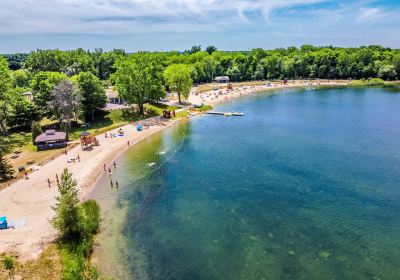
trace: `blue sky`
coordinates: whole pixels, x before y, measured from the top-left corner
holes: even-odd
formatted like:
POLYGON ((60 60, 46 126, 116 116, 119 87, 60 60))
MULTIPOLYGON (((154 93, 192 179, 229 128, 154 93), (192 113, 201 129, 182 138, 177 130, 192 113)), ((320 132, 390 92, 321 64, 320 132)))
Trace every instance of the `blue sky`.
POLYGON ((180 50, 189 49, 192 45, 199 44, 203 46, 213 45, 222 50, 247 50, 258 47, 267 49, 279 47, 298 46, 304 44, 346 46, 355 46, 377 44, 400 49, 400 0, 348 0, 344 1, 328 0, 171 0, 167 1, 157 0, 1 0, 0 11, 0 53, 25 52, 40 48, 74 49, 80 47, 87 49, 99 47, 105 49, 122 48, 128 51, 149 50, 180 50))

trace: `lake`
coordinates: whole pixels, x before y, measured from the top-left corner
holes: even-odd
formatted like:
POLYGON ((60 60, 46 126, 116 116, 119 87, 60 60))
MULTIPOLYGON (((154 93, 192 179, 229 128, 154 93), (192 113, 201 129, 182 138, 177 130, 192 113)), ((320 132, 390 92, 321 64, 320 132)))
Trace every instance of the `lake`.
POLYGON ((132 148, 117 160, 117 168, 111 178, 119 181, 119 188, 111 188, 108 174, 103 176, 90 196, 98 201, 102 210, 102 227, 93 258, 96 265, 102 273, 120 279, 399 279, 400 268, 400 94, 387 89, 368 88, 364 89, 331 89, 287 91, 246 96, 215 107, 216 111, 239 111, 244 113, 244 117, 198 116, 159 133, 132 148))

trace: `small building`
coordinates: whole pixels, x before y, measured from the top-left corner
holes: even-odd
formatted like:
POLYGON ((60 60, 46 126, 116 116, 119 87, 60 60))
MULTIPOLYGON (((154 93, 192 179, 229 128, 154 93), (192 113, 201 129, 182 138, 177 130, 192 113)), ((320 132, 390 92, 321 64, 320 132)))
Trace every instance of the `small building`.
POLYGON ((7 229, 8 227, 7 220, 5 216, 4 217, 0 217, 0 229, 7 229))
POLYGON ((26 91, 28 92, 24 92, 23 94, 25 98, 29 101, 33 101, 33 93, 30 91, 26 91))
POLYGON ((43 133, 36 137, 35 142, 36 145, 38 149, 44 149, 61 147, 65 147, 66 145, 66 133, 64 132, 57 132, 54 130, 47 130, 43 133))
POLYGON ((119 97, 118 93, 116 92, 112 89, 108 89, 106 90, 106 94, 108 101, 106 102, 114 104, 124 104, 124 100, 123 99, 119 97))
POLYGON ((218 76, 214 78, 214 81, 218 83, 229 83, 230 79, 228 76, 218 76))

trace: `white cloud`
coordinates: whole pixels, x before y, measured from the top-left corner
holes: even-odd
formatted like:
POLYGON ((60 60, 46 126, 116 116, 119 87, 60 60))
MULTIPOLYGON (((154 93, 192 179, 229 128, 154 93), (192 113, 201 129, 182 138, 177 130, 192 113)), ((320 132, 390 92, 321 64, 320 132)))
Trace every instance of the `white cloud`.
POLYGON ((85 34, 131 34, 160 31, 184 32, 191 31, 217 31, 223 29, 235 28, 239 25, 253 22, 250 15, 258 14, 268 19, 271 12, 280 8, 291 7, 323 2, 327 0, 187 0, 170 0, 166 1, 158 0, 2 0, 0 8, 0 34, 54 33, 85 34))
POLYGON ((385 15, 385 11, 383 9, 377 8, 367 8, 361 7, 363 8, 359 8, 359 14, 357 18, 357 21, 360 22, 373 21, 383 17, 385 15))

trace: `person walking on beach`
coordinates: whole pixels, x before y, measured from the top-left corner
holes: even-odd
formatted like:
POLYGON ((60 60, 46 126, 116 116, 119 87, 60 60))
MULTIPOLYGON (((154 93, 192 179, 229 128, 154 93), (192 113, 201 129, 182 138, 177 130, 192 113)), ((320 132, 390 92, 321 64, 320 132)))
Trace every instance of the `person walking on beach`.
POLYGON ((28 180, 29 180, 28 174, 26 170, 24 173, 25 175, 25 179, 28 180))
POLYGON ((51 187, 51 183, 49 178, 48 180, 48 185, 50 189, 51 187))
POLYGON ((113 163, 115 169, 117 167, 116 164, 115 160, 113 163))
POLYGON ((77 157, 78 162, 80 162, 80 156, 78 154, 77 157))
POLYGON ((104 162, 103 167, 104 171, 106 171, 106 164, 104 162))
POLYGON ((128 139, 127 144, 129 148, 130 145, 130 141, 128 139))
POLYGON ((57 186, 61 185, 59 183, 59 179, 58 174, 56 174, 56 178, 57 186))
POLYGON ((108 172, 111 177, 111 175, 112 173, 110 168, 108 168, 108 172))
POLYGON ((110 183, 112 189, 113 187, 113 182, 111 178, 110 183))
POLYGON ((117 179, 116 182, 116 188, 119 188, 119 183, 117 179))

